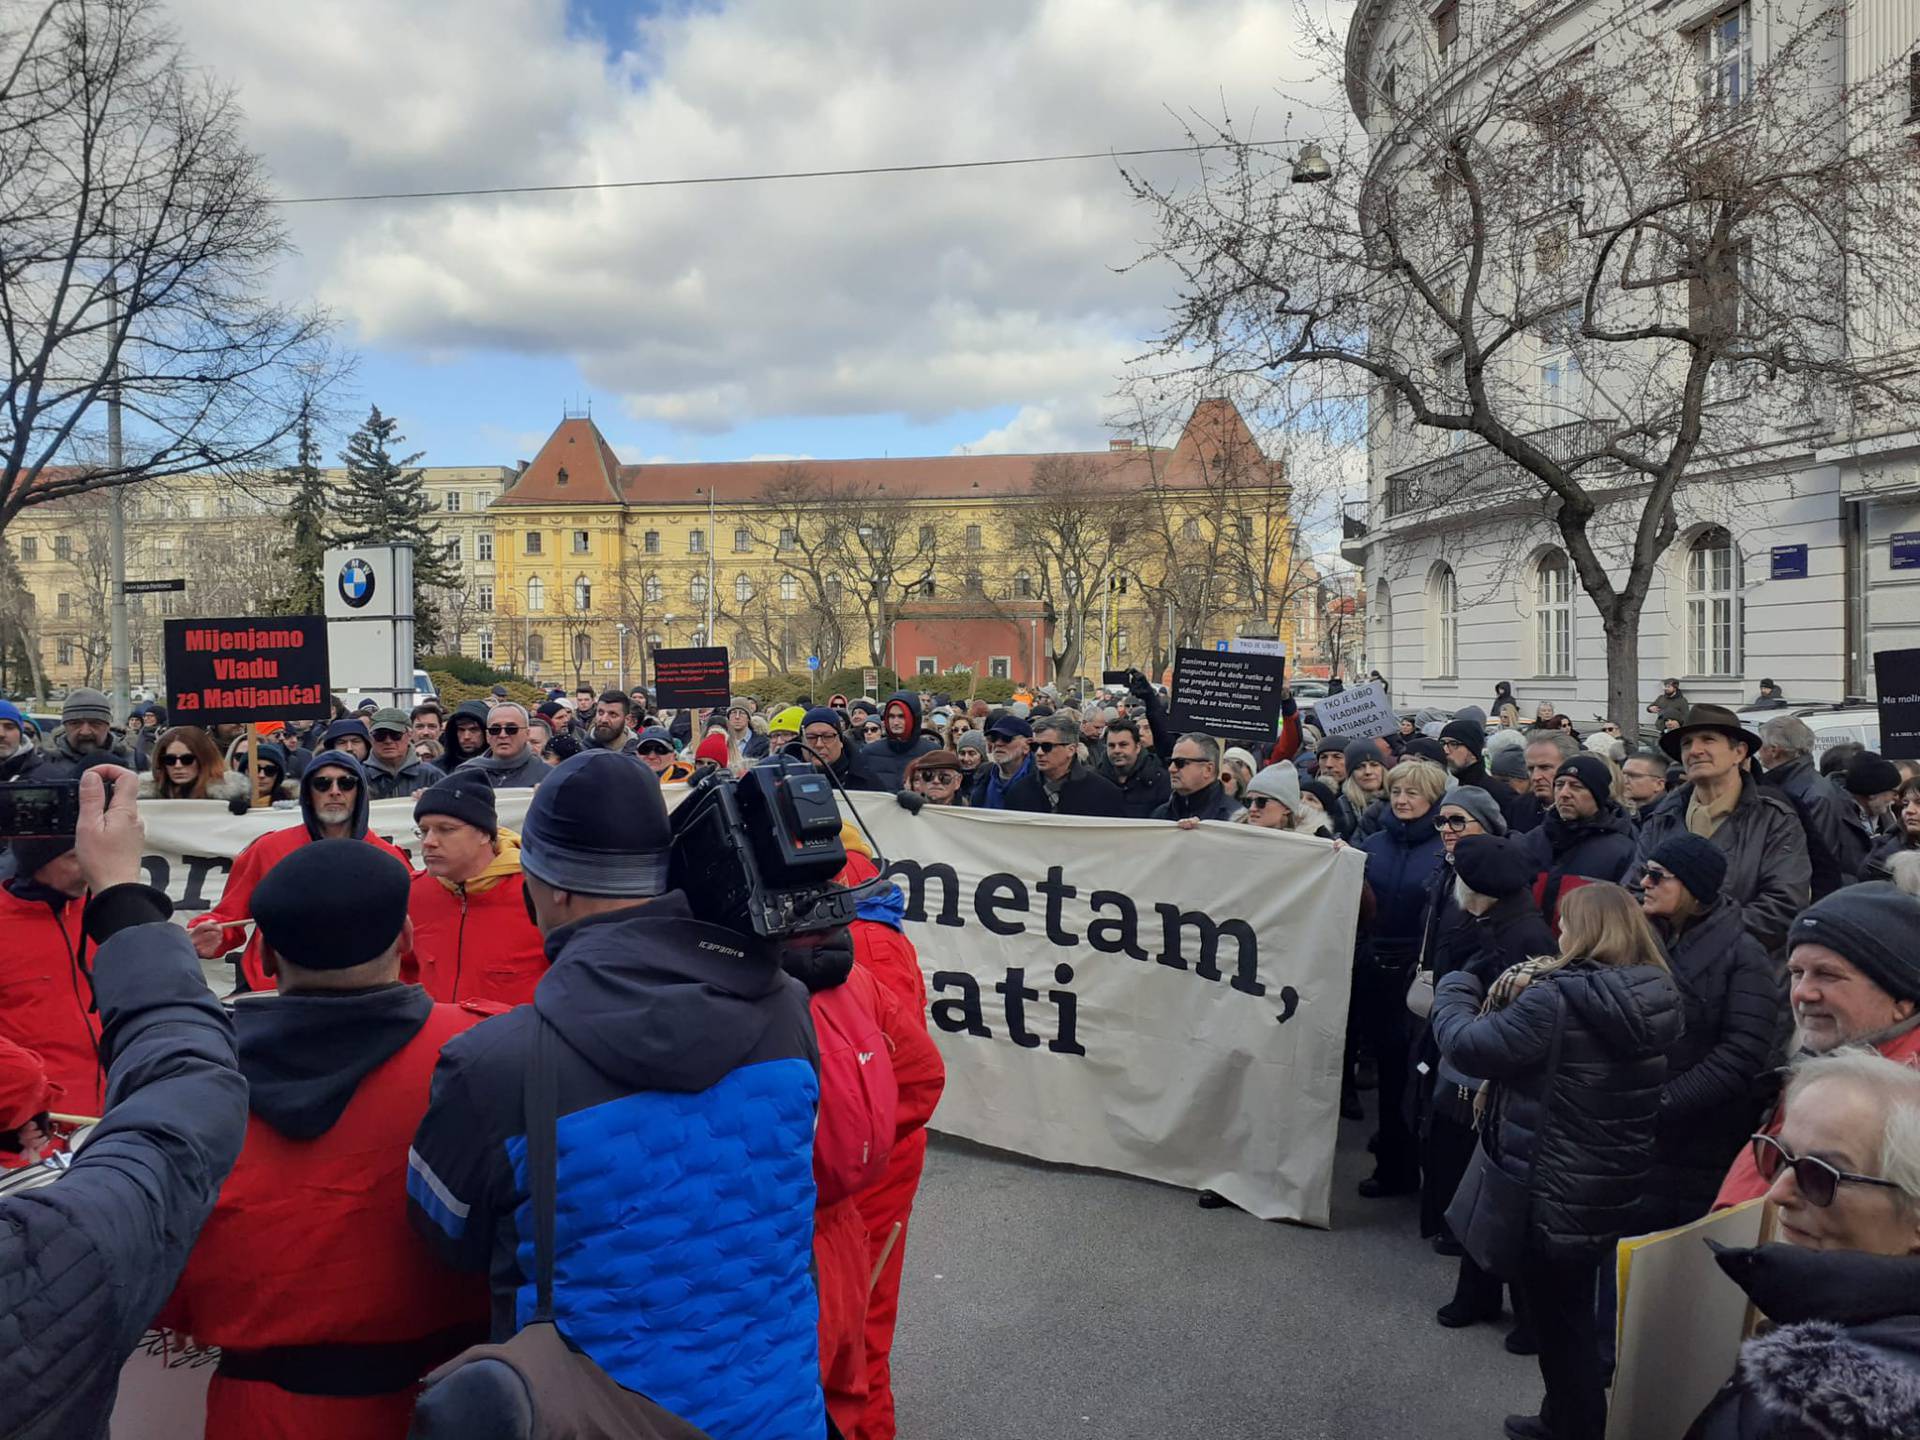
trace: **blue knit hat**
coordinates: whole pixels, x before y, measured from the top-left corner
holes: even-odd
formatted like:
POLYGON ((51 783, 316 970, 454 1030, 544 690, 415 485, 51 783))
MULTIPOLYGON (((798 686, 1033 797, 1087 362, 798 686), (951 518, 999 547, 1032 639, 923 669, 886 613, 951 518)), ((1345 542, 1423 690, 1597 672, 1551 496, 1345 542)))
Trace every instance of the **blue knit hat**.
POLYGON ((534 792, 521 832, 521 866, 525 873, 557 889, 594 897, 650 898, 666 891, 671 827, 657 777, 651 769, 613 751, 595 750, 579 754, 551 770, 534 792))
POLYGON ((839 712, 829 707, 817 706, 807 710, 802 721, 802 731, 813 725, 831 725, 837 732, 843 728, 843 720, 839 712))
POLYGON ((0 700, 0 721, 8 721, 23 729, 26 725, 26 718, 22 711, 12 702, 0 700))

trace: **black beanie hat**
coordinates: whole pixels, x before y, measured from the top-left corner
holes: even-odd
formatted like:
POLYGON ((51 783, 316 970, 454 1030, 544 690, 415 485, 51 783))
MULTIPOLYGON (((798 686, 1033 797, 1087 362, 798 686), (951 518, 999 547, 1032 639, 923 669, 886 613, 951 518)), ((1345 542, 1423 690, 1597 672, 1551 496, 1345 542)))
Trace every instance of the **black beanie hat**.
POLYGON ((1469 749, 1477 759, 1483 755, 1485 743, 1485 731, 1483 726, 1470 720, 1455 719, 1444 726, 1439 734, 1441 741, 1453 740, 1469 749))
POLYGON ((1301 782, 1302 793, 1313 795, 1320 803, 1323 810, 1331 817, 1335 809, 1337 802, 1334 790, 1326 783, 1317 779, 1306 779, 1301 782))
POLYGON ((297 848, 275 863, 253 892, 250 906, 262 941, 290 964, 316 971, 341 970, 364 964, 385 954, 400 937, 407 915, 412 877, 407 866, 387 850, 359 839, 320 839, 297 848))
POLYGON ((1902 782, 1902 776, 1897 766, 1876 752, 1860 751, 1847 762, 1844 773, 1844 785, 1848 792, 1856 796, 1870 796, 1896 790, 1902 782))
POLYGON ((492 838, 498 834, 497 808, 493 788, 483 780, 472 776, 455 775, 441 781, 418 793, 413 814, 416 823, 428 815, 445 815, 484 831, 492 838))
POLYGON ((1612 798, 1612 773, 1605 762, 1595 755, 1584 753, 1568 757, 1555 772, 1555 777, 1572 776, 1603 807, 1612 798))
POLYGON ((1425 759, 1444 766, 1445 760, 1444 751, 1439 742, 1424 735, 1418 735, 1408 739, 1402 752, 1404 756, 1425 759))
POLYGON ((1722 890, 1728 866, 1725 852, 1709 840, 1683 831, 1671 836, 1656 847, 1648 856, 1649 861, 1659 864, 1672 873, 1702 905, 1711 905, 1722 890))
POLYGON ((1889 882, 1875 881, 1843 887, 1803 911, 1792 923, 1788 937, 1788 948, 1807 943, 1820 944, 1836 951, 1894 999, 1920 1002, 1920 952, 1914 948, 1913 937, 1920 932, 1920 899, 1906 894, 1889 882))
POLYGON ((1476 893, 1498 899, 1529 891, 1539 870, 1518 845, 1505 838, 1491 835, 1465 835, 1457 841, 1453 854, 1455 871, 1460 880, 1476 893))

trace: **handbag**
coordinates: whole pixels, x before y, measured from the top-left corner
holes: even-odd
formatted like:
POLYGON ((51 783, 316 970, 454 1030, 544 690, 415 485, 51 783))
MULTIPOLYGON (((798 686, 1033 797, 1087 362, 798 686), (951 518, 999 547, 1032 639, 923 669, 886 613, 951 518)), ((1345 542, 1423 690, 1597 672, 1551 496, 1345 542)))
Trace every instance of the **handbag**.
POLYGON ((591 1358, 571 1347, 555 1324, 553 1304, 558 1087, 554 1032, 549 1022, 528 1007, 535 1017, 531 1051, 524 1074, 523 1103, 528 1180, 535 1227, 536 1308, 532 1319, 505 1343, 472 1346, 428 1374, 409 1440, 449 1440, 474 1433, 477 1418, 490 1436, 514 1435, 515 1440, 712 1440, 704 1431, 614 1381, 591 1358))
POLYGON ((1416 1017, 1424 1020, 1430 1017, 1435 997, 1435 978, 1431 968, 1416 971, 1406 992, 1405 1001, 1408 1010, 1416 1017))
POLYGON ((1448 1229, 1478 1267, 1503 1280, 1513 1282, 1520 1275, 1529 1245, 1534 1177, 1550 1126, 1552 1090, 1559 1066, 1566 1015, 1564 999, 1555 991, 1558 1013, 1550 1046, 1543 1092, 1542 1124, 1535 1137, 1532 1157, 1523 1180, 1503 1169, 1488 1150, 1485 1130, 1445 1215, 1448 1229))

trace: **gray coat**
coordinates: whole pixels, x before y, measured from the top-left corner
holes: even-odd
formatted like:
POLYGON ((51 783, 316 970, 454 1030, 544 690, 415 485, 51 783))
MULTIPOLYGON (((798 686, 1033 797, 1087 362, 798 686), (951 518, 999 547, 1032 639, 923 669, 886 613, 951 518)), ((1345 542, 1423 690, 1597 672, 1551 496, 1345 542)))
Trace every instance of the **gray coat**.
POLYGON ((501 761, 489 751, 458 766, 453 773, 472 773, 482 776, 494 790, 513 788, 534 788, 545 778, 548 768, 541 756, 529 747, 517 761, 501 761))
MULTIPOLYGON (((1810 901, 1810 866, 1805 831, 1791 802, 1743 773, 1741 798, 1711 839, 1727 855, 1728 869, 1722 892, 1743 906, 1744 927, 1772 953, 1781 951, 1791 921, 1810 901)), ((1686 832, 1686 812, 1695 788, 1690 781, 1658 803, 1641 826, 1633 861, 1622 879, 1626 880, 1667 838, 1686 832)))
POLYGON ((445 778, 438 768, 410 753, 397 772, 386 769, 377 758, 370 758, 362 765, 372 800, 411 797, 445 778))

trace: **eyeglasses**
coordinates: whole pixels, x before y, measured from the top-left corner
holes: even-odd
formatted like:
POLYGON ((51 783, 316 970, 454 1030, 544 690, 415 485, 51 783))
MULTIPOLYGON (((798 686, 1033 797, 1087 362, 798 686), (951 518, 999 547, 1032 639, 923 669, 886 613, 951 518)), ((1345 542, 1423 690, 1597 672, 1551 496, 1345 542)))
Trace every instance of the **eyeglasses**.
POLYGON ((1176 757, 1168 758, 1166 764, 1169 769, 1179 770, 1189 765, 1206 765, 1211 763, 1203 758, 1195 757, 1176 757))
POLYGON ((163 758, 164 764, 169 767, 188 767, 198 765, 197 757, 190 753, 168 753, 163 758))
POLYGON ((1476 823, 1471 817, 1460 815, 1449 816, 1443 815, 1435 819, 1436 828, 1447 831, 1455 831, 1464 833, 1471 824, 1476 823))
POLYGON ((1754 1161, 1761 1178, 1771 1184, 1784 1168, 1791 1170, 1800 1193, 1813 1206, 1824 1208, 1833 1204, 1839 1183, 1850 1183, 1897 1190, 1901 1188, 1897 1183, 1886 1179, 1844 1172, 1824 1160, 1810 1156, 1795 1157, 1771 1135, 1757 1134, 1751 1137, 1754 1161))
POLYGON ((839 731, 833 729, 819 728, 811 731, 804 732, 802 737, 808 744, 817 744, 840 739, 839 731))
POLYGON ((311 787, 315 792, 322 793, 337 791, 343 794, 349 794, 357 791, 360 783, 358 779, 349 775, 332 776, 320 775, 312 778, 310 782, 311 787))
POLYGON ((511 736, 520 733, 523 727, 516 725, 508 724, 504 725, 489 725, 486 732, 490 736, 511 736))

